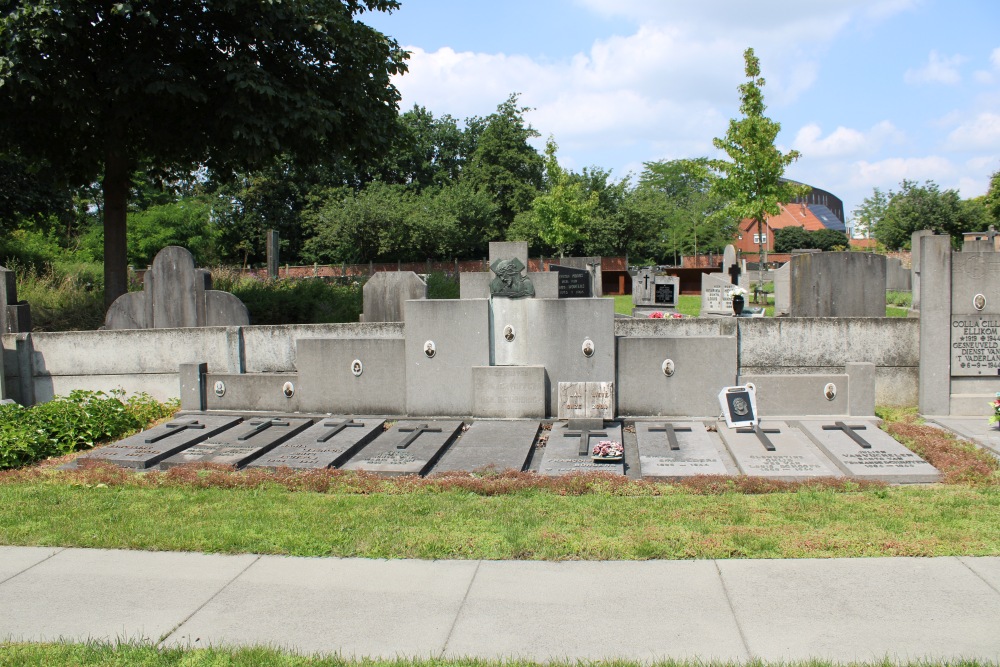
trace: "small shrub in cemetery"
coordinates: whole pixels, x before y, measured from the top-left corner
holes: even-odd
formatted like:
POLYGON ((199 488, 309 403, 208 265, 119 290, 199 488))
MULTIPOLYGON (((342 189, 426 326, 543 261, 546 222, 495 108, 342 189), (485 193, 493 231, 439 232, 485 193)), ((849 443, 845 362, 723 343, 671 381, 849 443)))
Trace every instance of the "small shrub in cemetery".
POLYGON ((26 408, 14 404, 0 406, 0 469, 22 466, 50 457, 63 455, 92 447, 99 443, 123 437, 173 413, 177 406, 173 404, 160 404, 145 393, 124 399, 123 392, 114 392, 110 396, 102 392, 74 391, 67 397, 58 397, 49 402, 26 408))
POLYGON ((242 276, 233 271, 214 269, 212 273, 214 289, 231 292, 245 304, 249 312, 251 324, 264 325, 357 322, 363 307, 361 283, 342 285, 315 278, 262 279, 249 276, 242 276))
POLYGON ((435 272, 427 275, 427 299, 458 299, 460 296, 460 285, 458 275, 451 276, 441 272, 435 272))

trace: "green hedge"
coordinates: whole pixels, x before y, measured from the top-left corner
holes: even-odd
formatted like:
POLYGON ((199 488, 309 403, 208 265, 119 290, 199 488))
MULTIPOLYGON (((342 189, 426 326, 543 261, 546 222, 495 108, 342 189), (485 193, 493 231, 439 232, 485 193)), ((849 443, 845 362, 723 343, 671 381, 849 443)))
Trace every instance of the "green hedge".
POLYGON ((145 393, 124 399, 124 392, 120 391, 108 395, 102 392, 74 391, 67 397, 58 397, 49 402, 27 408, 14 404, 0 405, 0 469, 18 467, 51 457, 91 448, 97 444, 126 436, 147 426, 154 421, 172 415, 177 409, 176 403, 161 404, 145 393))

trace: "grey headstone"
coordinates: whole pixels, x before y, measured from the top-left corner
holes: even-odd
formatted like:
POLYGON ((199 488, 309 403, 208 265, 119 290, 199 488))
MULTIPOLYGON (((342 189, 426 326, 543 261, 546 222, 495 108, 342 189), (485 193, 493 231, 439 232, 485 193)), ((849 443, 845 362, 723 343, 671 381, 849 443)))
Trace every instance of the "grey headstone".
MULTIPOLYGON (((587 271, 591 278, 591 285, 592 292, 589 296, 599 297, 603 296, 603 287, 602 258, 597 256, 591 257, 562 257, 557 260, 553 260, 553 263, 565 267, 587 271)), ((552 264, 550 264, 550 270, 552 270, 552 264)))
POLYGON ((886 287, 887 291, 911 291, 912 287, 911 270, 902 266, 902 262, 899 258, 886 258, 886 287))
POLYGON ((774 312, 775 316, 786 316, 790 314, 791 289, 790 281, 791 279, 791 268, 790 263, 786 263, 774 272, 774 292, 775 308, 774 312))
POLYGON ((592 283, 593 277, 589 271, 550 263, 549 270, 559 274, 559 298, 589 298, 595 296, 592 283))
POLYGON ((183 248, 175 246, 168 246, 159 252, 154 258, 150 272, 153 277, 152 290, 145 296, 152 299, 153 309, 152 327, 157 328, 177 328, 198 326, 197 287, 194 260, 190 252, 183 248))
POLYGON ((241 468, 284 442, 311 425, 312 421, 308 419, 282 418, 274 418, 264 416, 249 419, 232 428, 213 436, 201 443, 190 447, 163 460, 160 464, 160 469, 167 469, 188 463, 209 463, 225 465, 241 468))
POLYGON ((101 461, 128 468, 139 469, 147 469, 155 466, 162 461, 221 433, 238 425, 241 421, 240 417, 193 415, 175 419, 114 443, 93 450, 77 458, 78 464, 85 461, 101 461))
POLYGON ((430 421, 401 421, 366 447, 343 466, 344 470, 356 470, 372 472, 388 476, 411 475, 426 475, 443 454, 448 445, 455 439, 463 426, 462 421, 430 421), (404 449, 399 446, 410 442, 404 449))
POLYGON ((542 366, 474 366, 472 370, 473 394, 473 416, 486 418, 544 418, 546 393, 545 370, 542 366))
POLYGON ((885 286, 886 273, 884 256, 867 253, 843 252, 824 252, 820 253, 796 255, 791 258, 790 293, 790 316, 795 317, 885 317, 886 309, 885 286))
POLYGON ((411 271, 403 272, 377 272, 363 286, 363 306, 364 322, 404 322, 404 305, 407 300, 418 299, 425 299, 427 295, 427 284, 415 273, 411 271))
POLYGON ((563 419, 586 418, 588 414, 587 403, 587 391, 585 382, 560 382, 558 385, 558 411, 557 415, 559 419, 563 419))
POLYGON ((339 467, 366 445, 383 432, 384 420, 378 419, 357 419, 347 416, 339 416, 322 419, 261 457, 250 463, 248 467, 272 468, 285 467, 296 469, 310 469, 339 467))
POLYGON ((912 309, 920 311, 920 287, 921 265, 921 244, 923 239, 934 234, 933 230, 919 230, 911 233, 911 265, 912 277, 911 281, 912 291, 912 309))
POLYGON ((142 292, 132 292, 121 296, 114 301, 108 310, 105 317, 105 328, 113 330, 138 329, 144 329, 151 328, 147 320, 146 303, 146 294, 142 292))
POLYGON ((737 254, 734 245, 730 244, 725 246, 723 255, 722 268, 722 274, 728 277, 728 274, 730 267, 737 265, 737 254))
POLYGON ((618 337, 617 373, 619 414, 629 416, 693 416, 710 417, 718 414, 717 396, 720 388, 735 384, 737 371, 737 340, 735 336, 678 336, 669 338, 635 337, 618 337), (665 367, 672 375, 663 372, 665 367))
POLYGON ((528 242, 515 241, 513 242, 489 242, 489 259, 488 264, 492 266, 497 260, 514 259, 518 259, 526 268, 529 264, 528 249, 528 242))
POLYGON ((489 468, 496 471, 511 470, 523 470, 531 454, 532 448, 539 429, 539 422, 531 420, 519 420, 515 421, 476 421, 448 451, 434 468, 432 472, 472 471, 489 468))
POLYGON ((735 473, 735 467, 731 462, 727 464, 728 454, 724 454, 720 441, 707 431, 705 424, 694 421, 672 422, 635 422, 641 475, 643 479, 679 479, 696 475, 725 475, 735 473), (670 441, 671 430, 678 449, 673 449, 670 441))
POLYGON ((205 314, 204 324, 198 326, 239 326, 249 324, 249 311, 239 298, 230 293, 217 290, 204 290, 205 314))
POLYGON ((295 363, 298 370, 298 385, 296 393, 299 409, 305 411, 368 415, 403 414, 407 413, 406 400, 406 369, 405 342, 401 339, 369 338, 354 337, 350 338, 298 338, 295 343, 296 354, 295 363))
POLYGON ((935 468, 880 429, 873 420, 844 420, 839 422, 827 421, 816 421, 800 422, 800 426, 815 444, 836 464, 839 469, 852 478, 884 481, 890 483, 932 483, 940 481, 940 472, 935 468), (865 447, 848 434, 847 429, 870 447, 865 447))
POLYGON ((586 442, 587 455, 579 455, 582 435, 567 435, 567 431, 576 433, 575 429, 570 429, 568 424, 559 423, 553 425, 543 452, 538 474, 549 476, 558 476, 576 472, 607 472, 624 475, 624 461, 607 461, 595 462, 590 455, 592 448, 602 440, 622 441, 621 427, 616 424, 606 426, 590 434, 586 442))
POLYGON ((632 297, 634 306, 651 306, 654 304, 655 292, 655 285, 656 273, 651 269, 640 269, 632 279, 632 297))
POLYGON ((741 473, 751 476, 757 476, 788 481, 804 481, 819 477, 843 477, 842 473, 812 444, 804 434, 783 421, 763 420, 759 426, 763 431, 775 430, 779 432, 763 434, 775 447, 775 451, 769 451, 754 432, 741 432, 749 429, 731 429, 719 422, 718 431, 741 473))
POLYGON ((951 339, 954 322, 952 311, 952 263, 953 255, 949 236, 928 236, 920 237, 920 286, 921 290, 919 352, 919 394, 918 403, 920 414, 943 416, 951 413, 951 346, 946 347, 942 343, 951 339))
POLYGON ((614 382, 559 382, 558 387, 559 406, 558 419, 613 419, 615 412, 614 396, 614 382))
POLYGON ((721 274, 702 274, 700 316, 733 316, 732 298, 729 293, 733 286, 728 277, 721 274))

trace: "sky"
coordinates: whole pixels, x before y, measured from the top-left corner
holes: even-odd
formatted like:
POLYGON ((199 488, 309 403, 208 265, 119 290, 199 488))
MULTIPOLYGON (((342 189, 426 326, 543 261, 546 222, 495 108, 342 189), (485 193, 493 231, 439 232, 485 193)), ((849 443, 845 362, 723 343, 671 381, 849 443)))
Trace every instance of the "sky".
POLYGON ((787 168, 785 176, 832 192, 843 200, 847 217, 877 188, 897 191, 902 180, 931 181, 969 198, 986 194, 991 174, 1000 170, 1000 1, 991 0, 626 0, 403 0, 393 13, 364 13, 361 19, 397 40, 411 54, 408 73, 393 79, 402 96, 401 112, 420 104, 438 117, 447 114, 457 119, 488 115, 513 92, 527 108, 526 121, 542 135, 533 142, 540 151, 550 136, 558 143, 560 164, 575 171, 594 166, 612 171, 613 178, 637 177, 646 161, 723 156, 711 144, 739 114, 739 85, 745 81, 743 51, 752 46, 761 63, 767 116, 782 124, 776 143, 783 150, 797 149, 802 157, 787 168))

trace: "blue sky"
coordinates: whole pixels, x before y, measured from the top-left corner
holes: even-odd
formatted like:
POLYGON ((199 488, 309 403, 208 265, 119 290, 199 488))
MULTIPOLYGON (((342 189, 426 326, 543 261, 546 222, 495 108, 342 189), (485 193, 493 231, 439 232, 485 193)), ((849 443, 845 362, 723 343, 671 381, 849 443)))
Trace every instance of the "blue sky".
POLYGON ((558 142, 560 163, 574 169, 595 165, 612 171, 617 178, 639 174, 645 161, 716 155, 711 138, 724 135, 729 119, 738 116, 738 85, 744 81, 742 52, 752 45, 761 61, 767 114, 783 126, 777 144, 803 153, 785 175, 840 195, 849 213, 875 188, 897 189, 901 179, 932 180, 969 198, 985 194, 990 175, 1000 169, 1000 3, 995 0, 731 0, 490 0, 402 0, 402 8, 391 14, 365 14, 362 19, 395 38, 412 53, 408 73, 396 79, 404 110, 416 104, 459 119, 491 113, 512 92, 520 93, 530 124, 541 133, 539 149, 550 134, 558 142))

